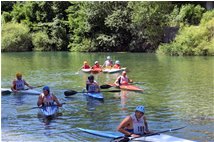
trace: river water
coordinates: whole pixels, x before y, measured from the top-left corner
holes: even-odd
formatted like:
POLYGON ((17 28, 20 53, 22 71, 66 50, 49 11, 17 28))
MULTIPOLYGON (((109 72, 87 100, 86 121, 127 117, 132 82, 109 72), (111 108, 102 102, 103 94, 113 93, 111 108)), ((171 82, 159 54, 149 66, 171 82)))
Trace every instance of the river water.
MULTIPOLYGON (((110 139, 99 137, 81 132, 76 128, 84 128, 107 131, 116 131, 116 128, 123 118, 132 113, 137 105, 144 105, 146 109, 146 114, 150 129, 154 131, 165 130, 182 126, 187 126, 186 128, 173 132, 167 134, 187 139, 205 142, 209 142, 214 141, 214 57, 179 57, 159 56, 154 54, 132 53, 80 53, 58 52, 26 52, 22 53, 1 53, 1 87, 4 88, 10 87, 17 71, 23 72, 23 77, 31 86, 48 85, 61 102, 67 103, 60 109, 60 115, 56 118, 50 121, 44 120, 37 116, 38 109, 31 109, 36 106, 38 96, 34 95, 1 95, 1 127, 2 141, 50 141, 54 142, 65 141, 110 141, 110 139), (127 73, 129 77, 136 82, 140 82, 136 86, 145 89, 144 93, 130 92, 111 93, 107 92, 103 93, 105 98, 103 102, 91 99, 87 99, 84 95, 78 94, 68 97, 64 97, 64 90, 71 89, 77 91, 81 91, 84 87, 88 74, 78 71, 84 60, 88 60, 91 65, 96 59, 102 64, 109 54, 114 61, 119 59, 122 66, 127 67, 127 73)), ((101 73, 95 74, 95 78, 100 84, 112 83, 119 74, 107 74, 101 73)), ((42 87, 35 89, 41 91, 42 87)))

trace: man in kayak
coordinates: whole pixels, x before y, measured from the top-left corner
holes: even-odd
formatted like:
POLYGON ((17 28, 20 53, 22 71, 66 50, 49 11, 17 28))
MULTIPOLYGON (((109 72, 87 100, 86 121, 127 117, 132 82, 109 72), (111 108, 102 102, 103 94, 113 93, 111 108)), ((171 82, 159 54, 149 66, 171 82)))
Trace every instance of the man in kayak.
POLYGON ((87 78, 89 79, 86 81, 86 88, 87 92, 97 92, 95 93, 100 92, 100 88, 98 84, 94 79, 94 77, 95 76, 91 75, 87 78))
POLYGON ((129 84, 127 83, 132 83, 133 81, 129 79, 127 75, 126 76, 126 71, 124 71, 123 70, 122 75, 119 76, 114 83, 116 86, 125 85, 129 84))
POLYGON ((97 70, 97 69, 101 69, 101 66, 100 66, 98 61, 95 61, 95 63, 92 67, 92 69, 97 70))
POLYGON ((57 98, 54 94, 50 92, 50 88, 47 86, 46 85, 43 89, 43 93, 40 94, 38 99, 37 104, 39 107, 43 106, 47 106, 54 105, 54 102, 56 102, 56 104, 60 107, 63 105, 61 104, 60 104, 57 98))
POLYGON ((115 61, 115 65, 112 67, 116 69, 121 69, 120 62, 121 61, 117 60, 115 61))
POLYGON ((84 60, 84 66, 83 64, 82 69, 90 69, 91 68, 86 60, 85 62, 84 60))
POLYGON ((145 113, 145 109, 144 106, 137 106, 134 113, 128 116, 123 120, 122 121, 117 128, 118 131, 124 134, 126 135, 124 136, 131 137, 139 137, 145 134, 149 134, 150 132, 148 128, 148 124, 146 118, 144 114, 145 113))
POLYGON ((16 73, 16 78, 12 83, 12 85, 11 90, 16 93, 17 92, 20 90, 24 90, 25 85, 29 87, 31 89, 33 89, 33 87, 28 84, 23 78, 22 80, 22 74, 20 73, 16 73))
POLYGON ((113 65, 113 61, 112 61, 110 56, 107 56, 107 59, 104 63, 102 67, 105 68, 111 68, 113 65))

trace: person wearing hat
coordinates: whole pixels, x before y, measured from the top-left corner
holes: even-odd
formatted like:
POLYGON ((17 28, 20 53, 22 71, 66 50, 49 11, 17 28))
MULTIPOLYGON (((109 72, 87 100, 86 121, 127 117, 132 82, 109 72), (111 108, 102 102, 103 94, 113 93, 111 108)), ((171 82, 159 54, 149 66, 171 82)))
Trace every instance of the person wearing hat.
POLYGON ((113 61, 112 61, 110 56, 107 56, 107 59, 104 63, 102 67, 105 68, 111 68, 113 65, 113 61))
POLYGON ((45 106, 55 105, 54 104, 55 101, 56 103, 60 108, 62 105, 63 104, 60 104, 56 96, 51 92, 50 93, 50 88, 48 86, 44 86, 43 89, 43 93, 42 93, 39 95, 37 103, 38 107, 45 106))
POLYGON ((97 92, 95 93, 100 92, 100 88, 98 83, 94 80, 94 76, 92 75, 91 74, 88 78, 88 80, 86 82, 86 88, 87 92, 97 92))
POLYGON ((134 113, 128 116, 124 119, 122 121, 117 128, 117 130, 125 135, 125 136, 130 137, 140 137, 141 135, 150 133, 149 129, 148 128, 148 124, 146 118, 145 114, 144 116, 145 110, 144 106, 137 106, 134 113))
POLYGON ((88 63, 87 61, 84 61, 82 68, 83 69, 90 69, 91 68, 88 63))
POLYGON ((33 89, 33 87, 28 84, 23 78, 22 80, 22 74, 18 72, 17 74, 16 72, 16 79, 14 79, 12 83, 11 90, 16 93, 17 92, 20 90, 24 90, 25 88, 24 89, 25 85, 29 87, 31 89, 33 89))
POLYGON ((92 69, 96 70, 97 69, 101 69, 101 66, 100 66, 98 61, 95 61, 95 63, 92 67, 92 69))
POLYGON ((122 74, 123 75, 121 75, 115 80, 114 84, 117 86, 123 85, 127 85, 128 83, 132 83, 133 81, 129 79, 127 75, 126 76, 126 71, 123 71, 122 74))
POLYGON ((115 65, 112 67, 116 69, 121 69, 120 62, 121 61, 117 60, 115 61, 115 65))

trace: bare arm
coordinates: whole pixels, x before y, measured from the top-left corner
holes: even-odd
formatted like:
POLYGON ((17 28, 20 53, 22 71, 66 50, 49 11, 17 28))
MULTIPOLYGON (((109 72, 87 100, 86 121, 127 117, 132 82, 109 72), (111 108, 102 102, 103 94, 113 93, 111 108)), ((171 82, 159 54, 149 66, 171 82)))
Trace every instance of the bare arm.
POLYGON ((148 130, 148 125, 146 117, 144 115, 143 120, 144 118, 144 124, 145 128, 144 133, 150 133, 149 128, 148 130))
POLYGON ((57 97, 54 95, 53 94, 53 98, 55 102, 56 102, 59 107, 62 107, 62 104, 59 103, 61 102, 59 102, 57 97))
POLYGON ((128 136, 131 136, 133 134, 129 132, 124 129, 129 126, 131 122, 131 117, 129 116, 127 116, 119 125, 117 128, 118 131, 128 136))
POLYGON ((43 102, 43 98, 41 94, 40 95, 37 102, 37 106, 41 106, 43 102))
POLYGON ((32 85, 31 87, 24 79, 24 84, 30 88, 31 89, 33 89, 32 85))
POLYGON ((16 84, 15 79, 12 83, 11 90, 14 92, 18 91, 16 89, 16 84))

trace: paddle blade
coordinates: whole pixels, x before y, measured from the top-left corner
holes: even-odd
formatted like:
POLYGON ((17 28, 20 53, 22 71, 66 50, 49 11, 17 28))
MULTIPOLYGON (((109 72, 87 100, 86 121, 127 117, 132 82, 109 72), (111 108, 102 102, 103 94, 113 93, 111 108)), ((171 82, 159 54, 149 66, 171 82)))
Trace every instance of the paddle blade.
POLYGON ((107 89, 113 87, 111 85, 105 84, 106 85, 101 85, 100 88, 103 89, 107 89))
POLYGON ((121 92, 121 90, 109 90, 107 91, 100 91, 103 92, 121 92))
POLYGON ((77 93, 79 93, 73 90, 67 90, 69 91, 65 91, 64 94, 65 96, 69 96, 74 95, 77 93))

